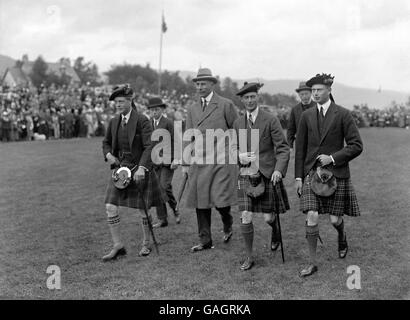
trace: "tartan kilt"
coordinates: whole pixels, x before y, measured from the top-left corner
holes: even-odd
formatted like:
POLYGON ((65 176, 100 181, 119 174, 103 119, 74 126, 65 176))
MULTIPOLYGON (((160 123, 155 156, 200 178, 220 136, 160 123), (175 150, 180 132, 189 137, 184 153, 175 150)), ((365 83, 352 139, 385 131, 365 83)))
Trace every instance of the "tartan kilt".
POLYGON ((250 197, 246 194, 246 189, 250 184, 248 177, 249 176, 239 175, 238 180, 238 203, 239 211, 244 211, 264 213, 279 213, 283 214, 290 209, 287 193, 282 180, 274 186, 270 179, 262 175, 265 185, 265 190, 264 194, 259 197, 255 199, 250 197))
MULTIPOLYGON (((117 206, 139 209, 144 209, 140 193, 137 186, 133 178, 127 188, 121 190, 116 188, 112 180, 110 174, 110 177, 106 191, 105 204, 111 204, 117 206)), ((157 176, 154 170, 150 170, 146 177, 147 181, 145 186, 144 191, 143 197, 146 204, 147 210, 152 207, 158 207, 162 205, 167 199, 166 195, 164 191, 161 187, 157 176)))
POLYGON ((302 194, 300 200, 300 211, 306 213, 309 211, 316 211, 320 214, 328 214, 336 216, 341 216, 345 215, 352 216, 360 216, 360 212, 356 195, 352 184, 350 178, 336 178, 337 186, 335 193, 329 197, 321 197, 314 194, 311 188, 311 179, 309 175, 307 175, 302 188, 302 194))

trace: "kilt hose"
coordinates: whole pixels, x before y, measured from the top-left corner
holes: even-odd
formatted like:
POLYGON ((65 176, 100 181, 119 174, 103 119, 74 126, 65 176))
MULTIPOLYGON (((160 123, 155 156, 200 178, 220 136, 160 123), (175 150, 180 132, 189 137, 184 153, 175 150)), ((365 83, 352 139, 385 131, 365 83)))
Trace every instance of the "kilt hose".
POLYGON ((302 188, 302 194, 300 200, 300 211, 306 213, 309 211, 316 211, 320 214, 328 214, 341 217, 344 215, 353 216, 360 216, 360 212, 356 195, 352 184, 350 178, 336 178, 337 186, 335 193, 329 197, 321 197, 314 194, 311 188, 311 179, 309 175, 307 175, 302 188))
MULTIPOLYGON (((111 204, 117 206, 139 209, 144 209, 141 197, 137 185, 133 179, 131 181, 127 188, 121 190, 116 188, 112 181, 111 174, 106 191, 105 204, 111 204)), ((165 192, 161 187, 157 176, 154 170, 150 170, 146 177, 147 180, 144 189, 143 197, 146 204, 147 209, 161 206, 167 199, 165 192)))
POLYGON ((247 176, 239 175, 238 182, 238 203, 239 211, 245 211, 263 213, 279 213, 283 214, 290 209, 287 193, 282 180, 277 183, 274 187, 273 184, 269 179, 262 175, 265 185, 265 190, 264 194, 259 197, 255 199, 250 197, 246 194, 246 188, 251 184, 247 176))

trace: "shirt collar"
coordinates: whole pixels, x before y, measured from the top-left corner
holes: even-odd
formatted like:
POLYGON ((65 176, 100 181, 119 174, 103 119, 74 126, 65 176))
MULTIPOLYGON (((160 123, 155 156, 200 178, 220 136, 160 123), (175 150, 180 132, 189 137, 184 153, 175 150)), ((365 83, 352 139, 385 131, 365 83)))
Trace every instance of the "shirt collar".
POLYGON ((213 96, 213 91, 211 91, 211 92, 207 97, 203 98, 201 98, 201 100, 205 99, 207 103, 207 105, 208 105, 213 96))
POLYGON ((132 107, 129 112, 124 116, 123 114, 121 118, 122 119, 126 118, 125 119, 126 123, 128 123, 132 109, 132 107))
POLYGON ((155 124, 158 125, 163 115, 162 115, 157 119, 153 118, 155 124))
POLYGON ((323 112, 325 116, 326 114, 326 113, 329 107, 330 107, 331 102, 330 98, 327 102, 322 105, 321 106, 318 102, 317 105, 317 107, 320 113, 320 108, 323 107, 323 112))
POLYGON ((249 118, 249 114, 253 115, 252 116, 252 119, 254 123, 258 115, 259 111, 259 106, 257 106, 255 110, 251 112, 247 111, 246 112, 248 120, 249 118))

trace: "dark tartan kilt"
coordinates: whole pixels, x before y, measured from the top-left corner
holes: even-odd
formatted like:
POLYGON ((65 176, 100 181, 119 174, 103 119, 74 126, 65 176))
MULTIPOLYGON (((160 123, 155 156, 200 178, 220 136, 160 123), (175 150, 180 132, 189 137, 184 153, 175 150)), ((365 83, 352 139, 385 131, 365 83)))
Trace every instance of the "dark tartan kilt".
POLYGON ((250 184, 249 180, 247 176, 239 175, 238 182, 238 201, 239 211, 244 211, 264 213, 284 213, 290 209, 287 193, 282 181, 282 180, 274 186, 272 182, 266 177, 262 176, 264 180, 265 184, 265 190, 264 194, 259 197, 255 199, 250 197, 246 194, 246 187, 250 184))
POLYGON ((300 200, 300 210, 306 213, 309 211, 316 211, 320 214, 328 214, 336 216, 341 216, 345 215, 352 216, 360 216, 360 212, 356 195, 352 184, 350 178, 343 179, 341 178, 336 178, 337 186, 335 193, 329 197, 321 197, 314 194, 311 188, 310 181, 311 179, 309 175, 305 179, 302 189, 302 194, 300 200))
MULTIPOLYGON (((111 176, 106 190, 105 204, 111 204, 117 206, 140 209, 144 209, 141 196, 139 191, 137 185, 134 180, 131 181, 127 188, 121 190, 116 188, 112 181, 111 176)), ((158 178, 156 173, 151 169, 147 176, 148 177, 146 187, 145 185, 144 191, 145 191, 143 196, 148 210, 151 207, 159 207, 167 199, 165 193, 162 189, 159 182, 158 178)))

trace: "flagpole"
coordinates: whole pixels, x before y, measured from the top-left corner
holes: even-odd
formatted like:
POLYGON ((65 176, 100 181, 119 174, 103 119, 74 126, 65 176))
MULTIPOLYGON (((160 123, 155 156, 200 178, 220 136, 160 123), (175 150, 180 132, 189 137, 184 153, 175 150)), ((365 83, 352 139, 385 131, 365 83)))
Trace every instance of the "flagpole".
POLYGON ((162 64, 162 50, 163 34, 163 30, 164 14, 162 10, 161 22, 160 31, 160 48, 159 61, 159 65, 158 84, 158 94, 160 97, 161 91, 161 82, 162 64))

